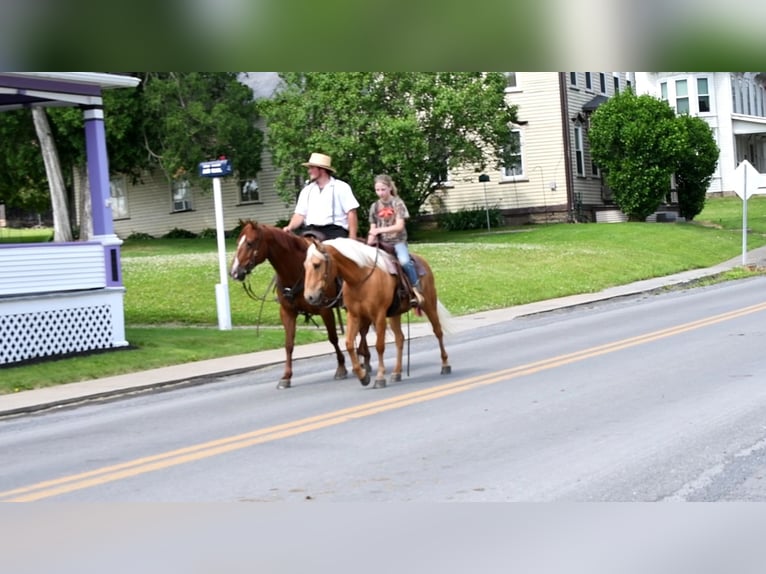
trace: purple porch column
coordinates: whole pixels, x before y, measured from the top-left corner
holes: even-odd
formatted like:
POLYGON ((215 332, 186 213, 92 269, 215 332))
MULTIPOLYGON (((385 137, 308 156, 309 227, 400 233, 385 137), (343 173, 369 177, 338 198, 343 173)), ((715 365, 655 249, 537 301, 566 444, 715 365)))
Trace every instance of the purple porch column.
POLYGON ((84 108, 85 138, 86 145, 87 167, 92 208, 93 230, 93 240, 99 240, 104 246, 104 250, 107 286, 122 286, 122 281, 119 246, 123 243, 114 233, 112 214, 110 203, 110 182, 103 110, 100 106, 84 108))
POLYGON ((92 204, 93 232, 96 236, 113 234, 113 225, 110 204, 110 182, 104 123, 103 108, 84 108, 87 167, 92 204))

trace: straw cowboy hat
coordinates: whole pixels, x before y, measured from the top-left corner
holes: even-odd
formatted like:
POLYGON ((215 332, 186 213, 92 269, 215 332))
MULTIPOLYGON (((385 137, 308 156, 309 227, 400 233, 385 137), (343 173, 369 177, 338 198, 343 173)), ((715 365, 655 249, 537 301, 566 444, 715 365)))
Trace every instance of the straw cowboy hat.
POLYGON ((333 173, 335 172, 331 165, 331 157, 327 155, 319 153, 312 153, 308 162, 301 164, 305 167, 313 166, 325 169, 333 173))

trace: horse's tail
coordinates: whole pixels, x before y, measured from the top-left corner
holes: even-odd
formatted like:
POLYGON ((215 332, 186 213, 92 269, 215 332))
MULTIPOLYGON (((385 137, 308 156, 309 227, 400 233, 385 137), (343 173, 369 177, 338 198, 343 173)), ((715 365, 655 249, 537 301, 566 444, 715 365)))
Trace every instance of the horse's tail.
POLYGON ((443 305, 441 301, 437 297, 437 314, 439 318, 440 323, 444 332, 452 335, 455 331, 455 326, 452 320, 452 316, 448 309, 443 305))

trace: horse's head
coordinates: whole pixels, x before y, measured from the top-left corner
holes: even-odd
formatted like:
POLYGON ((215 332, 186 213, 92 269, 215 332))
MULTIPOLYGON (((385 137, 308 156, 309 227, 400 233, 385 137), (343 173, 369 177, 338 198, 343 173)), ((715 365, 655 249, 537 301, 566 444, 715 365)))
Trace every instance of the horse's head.
POLYGON ((253 268, 263 262, 266 258, 268 250, 267 246, 264 240, 265 230, 263 226, 255 222, 249 220, 244 223, 236 244, 236 251, 231 264, 230 275, 236 280, 243 281, 253 268))
POLYGON ((330 284, 330 257, 325 246, 320 241, 312 240, 312 243, 309 245, 304 263, 304 297, 311 305, 317 305, 323 300, 328 284, 330 284))

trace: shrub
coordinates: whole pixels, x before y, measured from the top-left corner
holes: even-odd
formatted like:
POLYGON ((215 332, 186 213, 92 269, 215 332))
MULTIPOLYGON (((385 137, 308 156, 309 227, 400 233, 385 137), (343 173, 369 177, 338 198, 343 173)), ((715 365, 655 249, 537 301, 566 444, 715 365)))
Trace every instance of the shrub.
MULTIPOLYGON (((199 233, 197 237, 203 239, 217 238, 217 233, 216 229, 211 228, 207 228, 205 229, 204 229, 199 233)), ((224 234, 225 236, 225 231, 224 234)))
POLYGON ((174 228, 162 236, 163 239, 189 239, 196 238, 198 235, 190 231, 184 229, 174 228))
POLYGON ((285 219, 283 219, 285 218, 277 220, 274 224, 274 226, 280 228, 287 226, 290 220, 289 218, 285 219))
POLYGON ((479 229, 487 227, 487 218, 489 214, 490 227, 499 227, 503 225, 503 218, 500 210, 496 207, 487 209, 474 206, 472 209, 464 208, 456 212, 448 212, 437 214, 437 224, 440 229, 451 231, 479 229))
POLYGON ((125 239, 130 240, 147 240, 156 239, 151 235, 146 233, 140 232, 133 232, 125 239))

